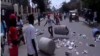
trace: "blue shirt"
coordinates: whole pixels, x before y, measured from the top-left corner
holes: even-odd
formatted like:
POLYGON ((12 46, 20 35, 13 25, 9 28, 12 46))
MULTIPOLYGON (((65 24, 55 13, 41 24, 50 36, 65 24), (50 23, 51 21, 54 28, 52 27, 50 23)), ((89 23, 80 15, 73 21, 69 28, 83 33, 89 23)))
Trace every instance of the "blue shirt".
POLYGON ((5 21, 2 22, 4 23, 4 27, 3 27, 3 24, 1 22, 1 33, 4 33, 4 28, 5 27, 6 29, 7 27, 5 21))
POLYGON ((39 13, 38 15, 38 19, 40 19, 41 15, 39 13))
POLYGON ((100 30, 96 28, 94 28, 93 30, 93 34, 94 36, 96 32, 100 30))

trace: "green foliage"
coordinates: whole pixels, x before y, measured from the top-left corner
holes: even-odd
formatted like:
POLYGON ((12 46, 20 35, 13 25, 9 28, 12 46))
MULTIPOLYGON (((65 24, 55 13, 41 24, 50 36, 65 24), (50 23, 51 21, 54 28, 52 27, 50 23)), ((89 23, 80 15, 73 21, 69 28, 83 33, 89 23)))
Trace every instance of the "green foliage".
POLYGON ((42 12, 46 11, 47 7, 47 5, 50 5, 52 3, 48 0, 33 0, 31 1, 39 6, 36 7, 40 9, 40 12, 42 12))
POLYGON ((61 12, 68 12, 69 11, 69 7, 67 3, 65 1, 64 3, 63 1, 62 6, 59 10, 61 12))
POLYGON ((83 4, 83 8, 84 7, 94 10, 92 11, 96 10, 97 12, 98 18, 98 22, 100 22, 100 0, 82 0, 83 4))
POLYGON ((90 9, 95 10, 100 9, 100 5, 99 7, 100 4, 100 0, 82 0, 83 4, 83 7, 90 8, 90 9))

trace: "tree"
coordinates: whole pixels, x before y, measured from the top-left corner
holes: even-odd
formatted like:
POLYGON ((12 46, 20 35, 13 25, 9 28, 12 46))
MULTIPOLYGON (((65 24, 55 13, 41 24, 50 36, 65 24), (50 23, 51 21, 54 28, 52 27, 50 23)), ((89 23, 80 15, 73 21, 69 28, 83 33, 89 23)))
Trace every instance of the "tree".
POLYGON ((83 7, 91 9, 93 11, 95 11, 96 9, 98 17, 98 21, 100 24, 100 18, 99 20, 100 16, 100 0, 82 0, 83 3, 83 7))
POLYGON ((59 10, 61 12, 69 12, 69 7, 67 3, 65 1, 64 3, 63 1, 62 6, 59 10))
POLYGON ((45 11, 46 11, 48 5, 50 5, 52 3, 48 0, 32 0, 32 2, 38 5, 37 8, 39 8, 41 13, 45 11))
POLYGON ((80 2, 78 1, 72 0, 74 1, 71 1, 68 3, 70 10, 79 9, 80 9, 80 2))

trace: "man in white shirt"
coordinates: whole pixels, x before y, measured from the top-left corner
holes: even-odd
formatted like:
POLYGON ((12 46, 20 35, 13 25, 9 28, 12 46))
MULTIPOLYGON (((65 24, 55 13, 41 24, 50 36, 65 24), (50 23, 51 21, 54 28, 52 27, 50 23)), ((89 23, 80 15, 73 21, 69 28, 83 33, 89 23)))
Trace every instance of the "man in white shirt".
POLYGON ((54 22, 51 18, 50 20, 50 16, 48 16, 48 18, 44 26, 47 24, 48 24, 48 32, 49 32, 51 36, 49 37, 53 37, 53 30, 52 23, 54 23, 54 22))
POLYGON ((33 19, 31 19, 31 15, 29 15, 28 19, 29 23, 25 29, 24 30, 26 41, 27 46, 28 56, 34 56, 32 55, 38 56, 36 45, 35 39, 36 41, 35 37, 36 39, 35 33, 35 29, 33 25, 32 24, 33 19))

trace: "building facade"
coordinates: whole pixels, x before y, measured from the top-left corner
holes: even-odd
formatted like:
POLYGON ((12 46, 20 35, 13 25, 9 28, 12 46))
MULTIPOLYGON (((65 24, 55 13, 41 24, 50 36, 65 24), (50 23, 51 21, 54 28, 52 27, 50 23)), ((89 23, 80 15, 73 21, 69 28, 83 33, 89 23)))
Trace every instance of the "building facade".
POLYGON ((8 23, 10 14, 14 13, 13 2, 15 0, 1 0, 1 19, 4 19, 6 22, 8 27, 8 23))
POLYGON ((12 6, 13 2, 13 0, 1 0, 1 5, 12 6))

